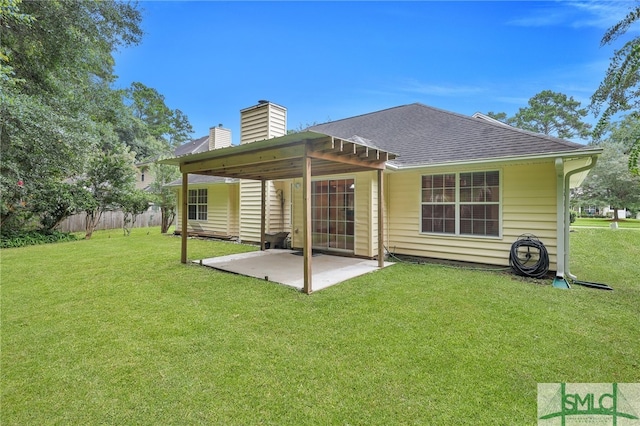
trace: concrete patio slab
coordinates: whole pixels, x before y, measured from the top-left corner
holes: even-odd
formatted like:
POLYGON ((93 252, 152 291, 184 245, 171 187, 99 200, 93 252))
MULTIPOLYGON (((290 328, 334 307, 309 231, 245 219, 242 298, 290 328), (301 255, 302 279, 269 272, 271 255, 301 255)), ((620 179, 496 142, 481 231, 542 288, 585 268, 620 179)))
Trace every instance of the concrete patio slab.
MULTIPOLYGON (((270 249, 268 250, 243 253, 199 260, 194 262, 211 268, 257 278, 290 286, 301 290, 304 284, 303 257, 296 250, 270 249)), ((312 258, 312 291, 317 291, 350 279, 379 269, 377 261, 350 257, 346 257, 323 254, 315 254, 312 258)), ((385 262, 385 267, 394 264, 391 262, 385 262)))

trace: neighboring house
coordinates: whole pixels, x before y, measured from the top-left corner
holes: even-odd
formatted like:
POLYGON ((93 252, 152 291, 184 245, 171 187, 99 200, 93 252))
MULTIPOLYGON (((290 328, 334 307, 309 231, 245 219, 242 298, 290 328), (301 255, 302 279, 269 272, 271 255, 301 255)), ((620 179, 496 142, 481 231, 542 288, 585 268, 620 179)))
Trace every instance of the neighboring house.
MULTIPOLYGON (((585 207, 579 206, 577 208, 577 213, 581 216, 604 216, 613 218, 615 214, 616 210, 609 205, 599 206, 590 205, 585 207)), ((626 209, 627 208, 617 209, 618 219, 623 219, 630 218, 632 215, 631 211, 626 209)))
POLYGON ((142 161, 135 164, 136 168, 136 177, 135 188, 142 190, 149 190, 150 186, 154 181, 154 177, 151 171, 151 165, 154 164, 157 158, 151 159, 153 160, 142 161))
MULTIPOLYGON (((184 176, 188 174, 187 231, 235 238, 247 242, 261 242, 261 214, 265 217, 264 232, 290 232, 292 248, 303 247, 305 228, 302 171, 296 172, 306 157, 312 157, 310 192, 310 235, 313 248, 347 255, 376 258, 382 246, 391 253, 440 259, 508 266, 511 244, 523 234, 533 234, 544 243, 550 254, 550 268, 562 276, 568 272, 569 188, 578 187, 602 151, 561 139, 516 129, 480 114, 470 117, 415 103, 313 126, 297 134, 286 134, 286 109, 270 102, 262 101, 256 105, 241 111, 241 145, 218 150, 213 135, 208 136, 210 151, 185 152, 166 162, 180 166, 184 176), (261 201, 261 180, 265 181, 264 208, 261 201), (378 175, 382 180, 382 201, 378 196, 378 175), (295 173, 287 173, 287 160, 295 173), (384 223, 378 224, 379 216, 384 217, 384 223), (375 168, 384 170, 380 176, 375 168)), ((180 181, 175 182, 180 207, 184 201, 180 181)), ((184 209, 180 208, 176 232, 182 232, 180 218, 184 209)), ((202 138, 189 143, 195 146, 202 138)))
MULTIPOLYGON (((231 146, 231 134, 230 130, 223 127, 221 123, 216 127, 211 127, 209 135, 193 140, 181 145, 174 150, 174 155, 177 157, 204 152, 214 149, 231 146)), ((158 156, 136 163, 137 174, 136 175, 136 189, 140 189, 147 190, 154 181, 154 177, 151 171, 151 166, 158 160, 158 156)))

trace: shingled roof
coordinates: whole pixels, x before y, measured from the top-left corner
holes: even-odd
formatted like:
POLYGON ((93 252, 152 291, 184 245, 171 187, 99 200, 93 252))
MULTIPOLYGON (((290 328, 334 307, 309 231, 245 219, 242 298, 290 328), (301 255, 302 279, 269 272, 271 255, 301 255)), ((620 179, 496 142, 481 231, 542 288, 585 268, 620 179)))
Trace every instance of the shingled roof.
POLYGON ((175 149, 174 153, 176 157, 190 154, 194 154, 202 152, 209 150, 209 135, 190 141, 181 145, 175 149))
POLYGON ((557 138, 525 131, 478 117, 471 117, 431 107, 419 103, 415 103, 313 126, 308 130, 347 140, 362 139, 381 149, 398 154, 398 158, 388 162, 394 166, 401 167, 406 166, 429 165, 499 159, 546 154, 567 153, 586 149, 583 145, 557 138))
MULTIPOLYGON (((181 145, 174 150, 175 157, 209 151, 209 136, 205 136, 200 138, 190 141, 181 145)), ((226 182, 225 178, 212 176, 200 175, 196 175, 188 174, 188 184, 197 184, 224 183, 226 182)), ((167 186, 180 186, 182 181, 181 178, 167 184, 167 186)))

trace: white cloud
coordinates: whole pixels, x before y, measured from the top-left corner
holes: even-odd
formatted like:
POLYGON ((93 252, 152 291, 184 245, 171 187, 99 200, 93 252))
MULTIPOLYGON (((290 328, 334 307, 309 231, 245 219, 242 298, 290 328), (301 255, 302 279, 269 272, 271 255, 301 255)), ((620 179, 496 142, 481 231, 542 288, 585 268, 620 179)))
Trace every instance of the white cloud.
MULTIPOLYGON (((587 2, 573 2, 567 3, 567 5, 585 14, 585 16, 576 17, 570 24, 574 27, 594 27, 607 29, 621 20, 630 12, 631 8, 637 5, 637 2, 625 1, 597 2, 591 0, 587 2)), ((640 29, 640 26, 636 25, 630 28, 630 31, 640 29)))
POLYGON ((411 80, 402 84, 397 89, 401 91, 425 95, 446 96, 460 96, 476 94, 487 91, 486 89, 478 86, 457 85, 443 84, 431 84, 420 82, 416 80, 411 80))
MULTIPOLYGON (((528 27, 569 26, 575 28, 594 27, 606 30, 624 18, 638 2, 632 1, 559 1, 551 3, 546 7, 532 10, 529 15, 517 17, 509 21, 509 25, 528 27)), ((628 31, 640 31, 640 23, 635 23, 628 31)))
POLYGON ((501 102, 506 104, 510 104, 522 107, 526 106, 530 98, 524 97, 514 97, 502 96, 498 96, 494 98, 496 101, 501 102))
POLYGON ((542 10, 538 10, 534 13, 528 16, 525 16, 513 19, 507 22, 507 24, 516 26, 527 27, 540 27, 555 26, 563 24, 567 19, 565 10, 558 10, 550 8, 546 8, 542 10))

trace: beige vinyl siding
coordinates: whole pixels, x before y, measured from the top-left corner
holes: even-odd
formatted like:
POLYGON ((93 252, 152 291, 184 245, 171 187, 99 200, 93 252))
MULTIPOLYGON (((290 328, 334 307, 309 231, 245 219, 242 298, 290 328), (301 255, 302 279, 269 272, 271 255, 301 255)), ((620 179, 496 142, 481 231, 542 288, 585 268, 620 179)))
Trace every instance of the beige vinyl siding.
MULTIPOLYGON (((241 144, 249 143, 286 135, 286 109, 277 105, 267 102, 250 107, 241 111, 241 144)), ((241 179, 239 193, 239 234, 242 241, 260 243, 262 197, 261 182, 257 181, 241 179)), ((268 233, 286 230, 289 219, 281 213, 282 205, 277 190, 281 190, 284 197, 284 187, 282 183, 277 184, 272 181, 266 181, 265 211, 266 215, 265 231, 268 233)))
POLYGON ((267 181, 266 186, 266 224, 265 228, 267 233, 277 232, 281 231, 283 227, 284 217, 280 214, 281 208, 280 198, 278 196, 276 185, 275 181, 267 181))
POLYGON ((474 262, 507 266, 511 244, 522 234, 533 234, 543 242, 549 252, 552 271, 556 266, 556 203, 555 199, 556 181, 554 165, 552 161, 538 163, 497 165, 471 169, 434 168, 407 172, 395 172, 388 175, 386 190, 388 227, 388 249, 395 253, 469 262, 474 262), (501 217, 502 229, 499 237, 477 237, 424 234, 420 232, 421 210, 421 176, 426 174, 477 171, 499 170, 501 174, 501 217))
POLYGON ((239 183, 229 184, 229 199, 228 220, 229 234, 238 238, 240 234, 239 227, 240 212, 239 199, 239 183))
POLYGON ((136 172, 136 183, 135 185, 136 189, 143 189, 153 184, 155 180, 155 176, 151 169, 148 165, 143 165, 145 166, 137 167, 136 172))
POLYGON ((268 120, 268 108, 261 108, 248 111, 243 113, 241 129, 241 144, 248 143, 260 140, 268 139, 268 126, 265 125, 265 120, 268 120))
MULTIPOLYGON (((234 204, 234 193, 237 193, 238 183, 231 184, 219 183, 220 184, 202 185, 190 185, 189 190, 207 189, 207 221, 188 220, 188 230, 195 232, 203 232, 225 236, 237 236, 237 225, 234 230, 233 221, 233 217, 237 208, 234 204)), ((181 231, 181 219, 182 193, 178 189, 178 211, 176 223, 176 230, 181 231)))
POLYGON ((503 203, 503 238, 508 242, 509 246, 523 233, 532 234, 539 238, 545 245, 550 255, 551 269, 555 271, 557 240, 556 170, 553 162, 522 165, 505 168, 503 197, 506 202, 503 203))
POLYGON ((209 134, 209 150, 219 149, 222 148, 232 146, 231 131, 225 128, 219 127, 211 127, 209 134))
POLYGON ((241 111, 241 144, 282 136, 286 134, 286 109, 270 103, 255 106, 241 111))
POLYGON ((291 242, 293 248, 302 248, 304 243, 303 214, 303 196, 302 179, 298 178, 292 180, 291 187, 291 193, 290 197, 292 201, 292 210, 291 215, 292 219, 291 242))
POLYGON ((277 106, 270 104, 270 108, 269 127, 269 133, 268 138, 280 137, 286 135, 287 130, 286 127, 286 110, 277 106))
POLYGON ((290 232, 291 234, 293 223, 292 219, 293 209, 293 180, 289 179, 289 180, 282 181, 283 188, 285 200, 284 207, 285 205, 285 217, 286 223, 284 231, 290 232))
POLYGON ((260 242, 261 220, 261 182, 257 181, 241 179, 239 187, 240 189, 239 195, 240 199, 240 240, 248 242, 260 242))
POLYGON ((377 255, 377 240, 378 235, 377 228, 378 224, 377 193, 377 171, 360 173, 356 174, 355 184, 356 192, 355 196, 356 208, 355 241, 356 245, 354 254, 358 256, 362 256, 371 258, 377 255))
MULTIPOLYGON (((261 182, 250 180, 240 180, 240 240, 247 242, 260 242, 261 220, 261 182)), ((286 231, 290 229, 290 219, 287 215, 286 210, 286 204, 287 197, 284 193, 285 181, 266 181, 266 220, 265 229, 267 233, 286 231), (285 213, 283 216, 281 208, 282 204, 278 193, 278 189, 282 190, 285 197, 285 213)))
POLYGON ((281 181, 275 181, 271 182, 272 188, 270 192, 270 196, 268 212, 269 226, 268 225, 269 232, 291 232, 291 202, 290 198, 291 192, 291 180, 283 180, 281 181))

